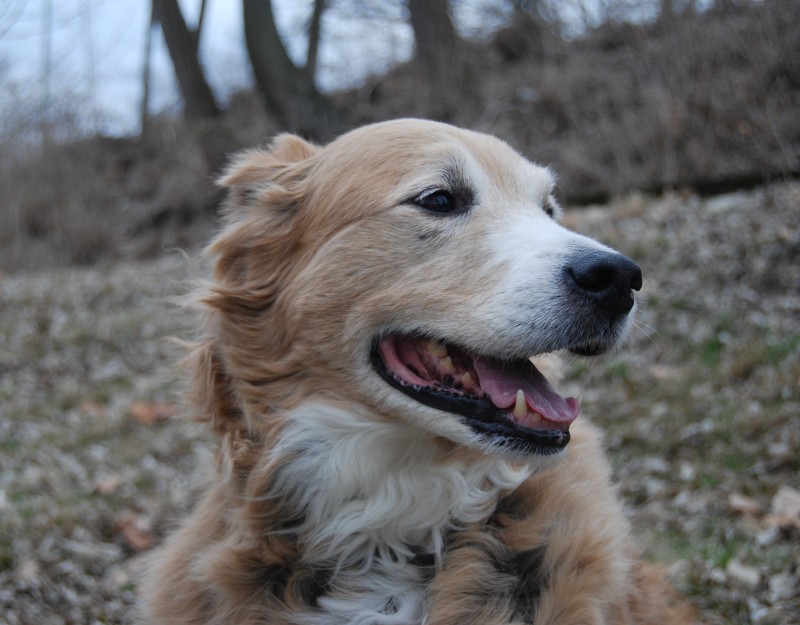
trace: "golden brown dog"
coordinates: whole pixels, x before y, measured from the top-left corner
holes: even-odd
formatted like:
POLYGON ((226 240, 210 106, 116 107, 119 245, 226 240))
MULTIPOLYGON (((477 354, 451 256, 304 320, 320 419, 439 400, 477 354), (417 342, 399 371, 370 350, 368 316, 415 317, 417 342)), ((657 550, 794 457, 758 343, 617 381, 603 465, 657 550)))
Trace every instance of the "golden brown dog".
POLYGON ((291 135, 278 136, 267 151, 249 151, 235 159, 221 183, 230 190, 223 230, 207 250, 215 262, 213 279, 197 296, 205 308, 201 336, 189 357, 197 415, 222 439, 213 481, 194 512, 155 556, 143 586, 147 622, 167 624, 496 625, 513 623, 611 625, 689 623, 690 611, 673 603, 666 583, 639 562, 595 430, 578 414, 578 401, 558 395, 538 367, 540 355, 563 350, 594 356, 618 344, 631 323, 642 273, 630 259, 559 226, 552 176, 494 138, 433 122, 402 120, 364 127, 320 148, 291 135))

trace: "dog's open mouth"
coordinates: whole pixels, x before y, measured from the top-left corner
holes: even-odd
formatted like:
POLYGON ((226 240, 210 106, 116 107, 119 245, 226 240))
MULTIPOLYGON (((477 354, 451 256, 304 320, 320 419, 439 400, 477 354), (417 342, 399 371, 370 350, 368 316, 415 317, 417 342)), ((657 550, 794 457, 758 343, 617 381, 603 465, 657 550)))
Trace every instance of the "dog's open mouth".
POLYGON ((414 336, 390 335, 374 342, 372 353, 373 366, 388 383, 420 403, 461 416, 467 425, 494 443, 529 453, 554 453, 564 448, 570 440, 569 427, 578 415, 579 408, 576 398, 564 398, 555 391, 542 373, 527 358, 509 361, 477 355, 457 346, 414 336))

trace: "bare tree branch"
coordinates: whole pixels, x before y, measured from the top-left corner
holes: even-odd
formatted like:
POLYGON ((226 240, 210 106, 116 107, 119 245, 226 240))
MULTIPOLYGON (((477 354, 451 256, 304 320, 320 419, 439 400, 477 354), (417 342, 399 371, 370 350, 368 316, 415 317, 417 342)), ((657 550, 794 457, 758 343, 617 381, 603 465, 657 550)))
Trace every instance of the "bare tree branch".
POLYGON ((319 45, 321 30, 321 18, 327 4, 326 0, 315 0, 313 11, 309 28, 307 57, 306 64, 306 69, 312 80, 315 80, 319 45))
POLYGON ((190 118, 206 118, 218 116, 220 112, 198 59, 195 38, 187 26, 180 9, 177 0, 153 0, 153 8, 156 18, 161 25, 184 102, 186 116, 190 118))
POLYGON ((152 43, 152 34, 157 24, 155 13, 154 0, 151 4, 150 17, 145 37, 142 70, 142 95, 140 103, 140 136, 144 137, 147 131, 149 119, 150 81, 151 65, 152 43))
POLYGON ((270 110, 288 129, 308 135, 314 138, 325 138, 342 129, 341 118, 333 106, 316 88, 307 68, 298 68, 290 58, 282 42, 275 23, 270 0, 243 0, 245 33, 247 47, 257 85, 270 110))

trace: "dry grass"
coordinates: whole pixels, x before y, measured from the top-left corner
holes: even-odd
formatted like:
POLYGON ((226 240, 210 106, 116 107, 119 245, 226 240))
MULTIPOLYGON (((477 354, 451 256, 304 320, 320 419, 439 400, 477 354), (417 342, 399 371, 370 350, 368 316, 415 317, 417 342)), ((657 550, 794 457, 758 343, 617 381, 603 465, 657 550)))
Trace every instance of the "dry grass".
MULTIPOLYGON (((603 427, 621 491, 648 556, 663 562, 711 625, 791 625, 800 611, 799 517, 777 518, 783 501, 800 487, 800 231, 797 221, 800 184, 789 184, 702 201, 688 194, 655 199, 632 195, 609 206, 568 213, 568 223, 622 249, 642 263, 646 284, 641 296, 640 327, 625 349, 607 358, 570 360, 564 392, 583 395, 584 412, 603 427)), ((174 411, 173 351, 163 337, 185 334, 187 319, 168 302, 192 270, 181 256, 171 255, 157 260, 9 276, 0 282, 0 623, 33 625, 71 623, 132 623, 138 560, 190 507, 196 481, 210 463, 212 443, 191 425, 161 418, 174 411)))
POLYGON ((21 269, 49 264, 57 266, 65 263, 88 264, 96 261, 108 254, 107 242, 112 238, 103 233, 110 231, 107 207, 113 205, 114 199, 106 192, 92 155, 83 150, 57 146, 44 154, 36 147, 19 144, 10 149, 4 149, 0 165, 0 185, 4 190, 5 209, 0 214, 0 245, 2 249, 2 267, 21 269), (9 158, 13 151, 14 159, 9 158))
POLYGON ((796 217, 800 187, 796 184, 722 196, 702 202, 690 196, 673 195, 654 202, 635 195, 614 204, 612 209, 575 215, 575 224, 626 251, 641 263, 645 276, 639 331, 628 348, 608 360, 591 364, 574 362, 575 386, 589 389, 583 397, 606 429, 622 491, 632 506, 634 523, 654 558, 673 562, 679 584, 705 611, 707 622, 791 624, 800 612, 800 589, 798 585, 800 508, 792 522, 778 523, 775 512, 787 487, 800 498, 800 300, 800 238, 796 217))
MULTIPOLYGON (((189 247, 205 239, 212 226, 219 196, 213 181, 228 153, 252 138, 237 137, 235 133, 246 131, 225 126, 189 125, 164 119, 154 121, 151 131, 145 139, 92 137, 63 142, 33 143, 18 136, 0 136, 0 184, 4 191, 4 208, 0 213, 0 271, 12 271, 60 267, 66 265, 89 265, 113 259, 154 257, 174 247, 189 247)), ((259 128, 265 138, 272 129, 263 119, 250 129, 259 128)))

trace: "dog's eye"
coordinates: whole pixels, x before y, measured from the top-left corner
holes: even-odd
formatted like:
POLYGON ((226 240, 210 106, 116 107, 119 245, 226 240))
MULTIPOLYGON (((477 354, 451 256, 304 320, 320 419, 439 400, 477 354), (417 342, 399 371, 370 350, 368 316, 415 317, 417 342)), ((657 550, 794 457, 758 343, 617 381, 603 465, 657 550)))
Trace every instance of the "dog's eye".
POLYGON ((467 203, 460 197, 445 190, 438 190, 431 192, 427 192, 416 199, 415 203, 422 208, 428 211, 441 214, 448 214, 459 213, 465 211, 467 207, 467 203))
POLYGON ((546 197, 542 207, 545 213, 550 217, 554 219, 560 215, 560 206, 557 200, 551 194, 546 197))

